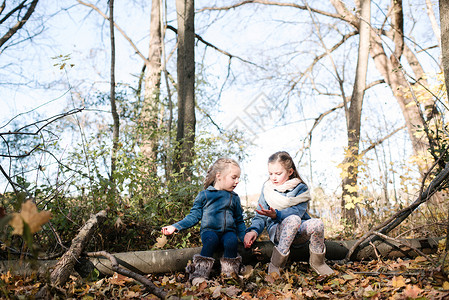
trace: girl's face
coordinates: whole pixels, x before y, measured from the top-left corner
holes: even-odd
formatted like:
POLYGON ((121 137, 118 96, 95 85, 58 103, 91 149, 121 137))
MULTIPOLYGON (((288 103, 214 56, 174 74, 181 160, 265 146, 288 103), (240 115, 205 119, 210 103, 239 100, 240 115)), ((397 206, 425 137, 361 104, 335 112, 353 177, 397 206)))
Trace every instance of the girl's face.
POLYGON ((214 187, 218 190, 220 190, 233 191, 239 182, 240 176, 240 172, 241 174, 240 168, 232 164, 227 168, 227 169, 222 172, 217 173, 215 182, 214 187))
POLYGON ((274 163, 269 163, 268 166, 269 178, 272 183, 277 186, 281 185, 287 181, 292 173, 293 173, 293 169, 291 168, 288 170, 281 164, 278 162, 272 162, 274 163))

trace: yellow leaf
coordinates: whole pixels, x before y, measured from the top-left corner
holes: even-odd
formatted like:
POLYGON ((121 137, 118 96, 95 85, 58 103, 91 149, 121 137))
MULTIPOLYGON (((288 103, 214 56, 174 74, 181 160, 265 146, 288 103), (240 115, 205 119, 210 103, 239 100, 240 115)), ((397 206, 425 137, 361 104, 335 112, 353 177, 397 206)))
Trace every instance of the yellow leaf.
POLYGON ((40 230, 42 225, 48 222, 51 217, 51 212, 47 211, 38 212, 36 205, 30 200, 22 204, 21 213, 12 213, 13 217, 9 223, 14 229, 13 234, 22 235, 23 231, 24 223, 28 224, 31 233, 34 233, 40 230))
POLYGON ((444 290, 449 290, 449 282, 447 281, 446 280, 443 284, 443 286, 442 286, 444 290))
POLYGON ((428 260, 424 257, 422 256, 418 256, 413 260, 416 262, 424 262, 428 260))
POLYGON ((345 209, 351 209, 355 208, 355 207, 354 203, 346 203, 345 205, 345 209))
POLYGON ((349 192, 354 193, 352 192, 356 192, 358 191, 358 187, 356 186, 349 185, 345 185, 345 189, 349 192))
POLYGON ((155 247, 158 248, 163 248, 167 242, 167 237, 164 235, 163 235, 155 240, 158 242, 156 242, 155 247))
POLYGON ((397 276, 399 277, 394 276, 392 279, 392 286, 395 288, 400 288, 405 286, 406 285, 403 277, 401 276, 397 276))

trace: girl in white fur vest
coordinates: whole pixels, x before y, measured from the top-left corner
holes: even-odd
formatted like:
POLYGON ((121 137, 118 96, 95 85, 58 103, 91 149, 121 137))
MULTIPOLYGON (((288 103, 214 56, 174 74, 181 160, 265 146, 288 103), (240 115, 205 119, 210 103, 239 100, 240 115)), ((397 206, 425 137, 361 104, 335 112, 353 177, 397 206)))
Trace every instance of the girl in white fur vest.
POLYGON ((303 182, 290 155, 284 151, 274 153, 269 157, 268 162, 269 179, 265 182, 258 203, 259 210, 253 219, 251 225, 246 231, 244 242, 245 248, 250 248, 259 235, 266 227, 271 241, 275 244, 268 270, 268 274, 276 273, 280 276, 280 270, 285 264, 290 253, 291 244, 302 244, 309 241, 309 250, 310 254, 309 263, 313 270, 320 275, 329 275, 335 273, 325 262, 324 225, 320 219, 311 218, 307 212, 308 203, 311 199, 307 185, 303 182))

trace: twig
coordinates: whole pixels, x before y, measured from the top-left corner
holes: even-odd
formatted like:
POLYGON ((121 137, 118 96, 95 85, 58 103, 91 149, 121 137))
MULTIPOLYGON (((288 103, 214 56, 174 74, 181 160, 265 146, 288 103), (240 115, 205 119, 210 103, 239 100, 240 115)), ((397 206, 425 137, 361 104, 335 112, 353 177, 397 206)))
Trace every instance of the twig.
POLYGON ((417 226, 403 232, 396 236, 396 238, 398 238, 407 234, 413 231, 418 230, 422 228, 426 228, 432 226, 447 226, 447 223, 440 223, 436 222, 434 223, 428 223, 423 225, 417 226))
MULTIPOLYGON (((0 47, 4 45, 16 32, 22 28, 29 19, 32 14, 33 13, 38 2, 38 0, 33 0, 27 10, 24 16, 20 20, 17 16, 18 19, 16 24, 10 28, 9 29, 0 39, 0 47)), ((22 4, 20 4, 17 8, 21 9, 22 4)))
MULTIPOLYGON (((148 58, 144 56, 133 42, 124 31, 116 22, 112 21, 112 25, 113 24, 115 28, 117 28, 122 35, 130 44, 135 51, 142 59, 146 65, 150 64, 148 58)), ((105 19, 109 21, 111 21, 109 17, 103 13, 100 9, 93 4, 84 2, 80 0, 78 0, 78 3, 91 8, 96 11, 105 19)))
POLYGON ((370 241, 370 244, 373 248, 378 261, 379 261, 383 262, 379 254, 375 245, 370 241))
POLYGON ((80 108, 76 108, 66 112, 55 115, 46 119, 37 121, 30 124, 28 124, 20 128, 13 132, 10 131, 6 132, 1 132, 0 134, 1 136, 6 135, 38 135, 45 127, 58 120, 67 116, 74 114, 76 114, 84 110, 84 106, 80 108), (38 127, 38 130, 34 132, 21 132, 22 130, 31 126, 35 126, 38 127), (45 122, 47 122, 39 128, 37 124, 45 122))
MULTIPOLYGON (((391 240, 395 242, 405 246, 408 247, 416 252, 420 255, 424 257, 429 261, 435 266, 438 264, 435 261, 420 250, 404 242, 400 241, 400 240, 383 234, 378 232, 373 232, 373 234, 378 236, 385 240, 391 240)), ((371 241, 370 242, 371 244, 371 241)))
MULTIPOLYGON (((134 279, 141 283, 153 294, 161 299, 165 299, 167 297, 167 293, 163 289, 159 288, 152 282, 147 278, 145 276, 141 275, 129 270, 120 267, 118 263, 116 258, 111 254, 105 251, 99 251, 97 252, 91 252, 86 254, 90 257, 99 257, 103 256, 110 260, 111 264, 112 270, 120 274, 134 279)), ((180 298, 171 295, 171 299, 178 299, 180 298)))
POLYGON ((404 272, 406 273, 400 272, 351 272, 355 274, 374 276, 378 275, 391 276, 395 276, 399 275, 406 276, 418 276, 422 274, 418 272, 404 272))
MULTIPOLYGON (((260 0, 245 0, 228 6, 218 7, 204 7, 196 11, 196 13, 207 11, 221 11, 234 9, 241 6, 248 4, 258 4, 270 6, 291 7, 303 10, 306 10, 308 7, 294 3, 283 3, 274 1, 260 0)), ((337 14, 331 13, 317 9, 311 8, 312 11, 321 15, 342 20, 348 22, 349 22, 345 17, 337 14)))
MULTIPOLYGON (((257 67, 265 70, 265 68, 256 64, 256 63, 249 61, 238 56, 232 54, 226 51, 221 49, 207 41, 203 39, 200 35, 196 34, 195 35, 196 38, 207 46, 212 48, 221 53, 229 57, 230 59, 235 58, 245 63, 253 65, 257 67)), ((173 32, 177 34, 177 29, 174 27, 168 24, 166 28, 172 30, 173 32)))

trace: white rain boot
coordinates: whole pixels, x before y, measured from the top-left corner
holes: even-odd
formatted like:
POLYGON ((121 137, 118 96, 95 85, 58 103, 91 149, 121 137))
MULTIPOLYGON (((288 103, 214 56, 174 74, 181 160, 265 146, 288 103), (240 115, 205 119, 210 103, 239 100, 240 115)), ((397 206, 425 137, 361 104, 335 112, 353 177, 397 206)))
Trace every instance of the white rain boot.
POLYGON ((271 261, 268 268, 268 275, 270 275, 273 273, 279 274, 277 275, 280 276, 280 271, 281 269, 285 264, 289 256, 290 252, 290 251, 286 254, 285 255, 280 252, 277 248, 278 247, 274 246, 271 258, 271 261))
POLYGON ((310 247, 309 248, 310 257, 309 259, 309 263, 311 267, 314 271, 320 275, 330 275, 334 274, 334 272, 325 262, 325 255, 326 249, 325 247, 322 253, 316 253, 312 251, 310 247))

